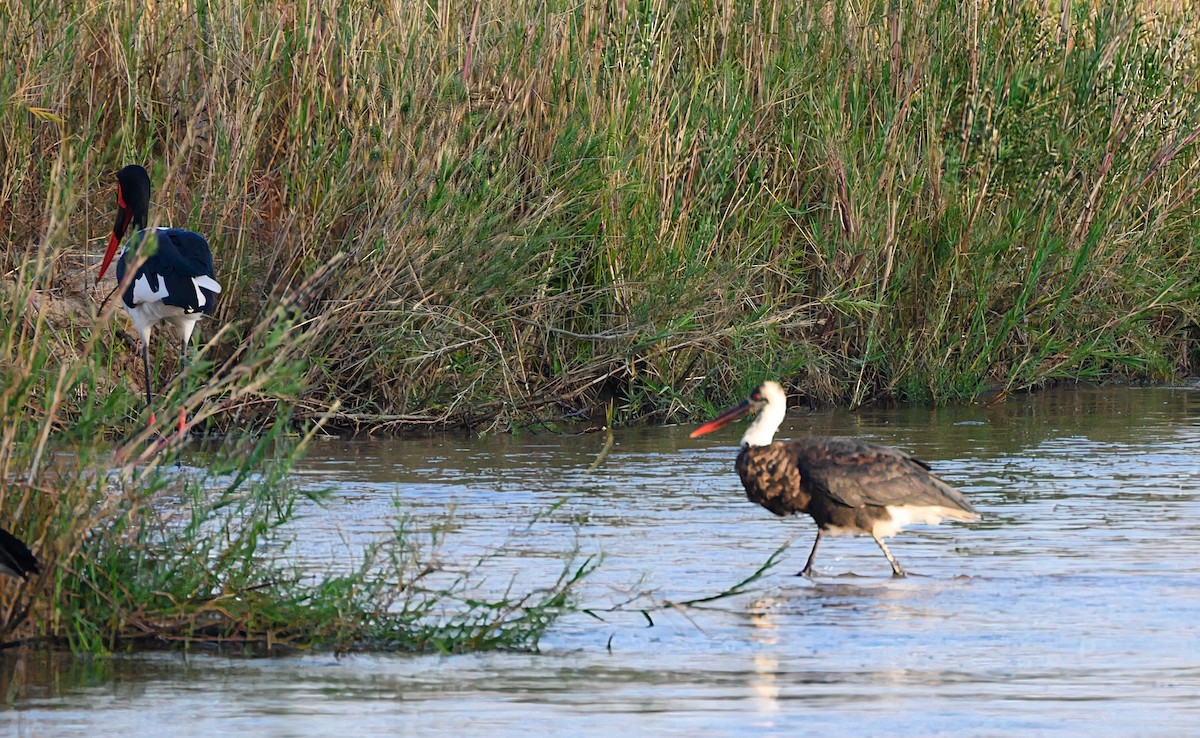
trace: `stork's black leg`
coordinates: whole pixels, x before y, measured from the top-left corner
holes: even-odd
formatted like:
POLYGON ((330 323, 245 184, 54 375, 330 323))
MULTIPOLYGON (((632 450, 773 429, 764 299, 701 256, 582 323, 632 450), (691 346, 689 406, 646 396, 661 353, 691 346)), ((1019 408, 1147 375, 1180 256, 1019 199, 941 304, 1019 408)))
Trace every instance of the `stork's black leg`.
POLYGON ((797 576, 805 576, 812 577, 813 566, 818 546, 822 536, 822 530, 818 527, 817 535, 804 568, 797 576))
POLYGON ((872 533, 873 538, 885 555, 892 567, 894 577, 903 577, 907 575, 890 552, 881 538, 873 534, 872 533))

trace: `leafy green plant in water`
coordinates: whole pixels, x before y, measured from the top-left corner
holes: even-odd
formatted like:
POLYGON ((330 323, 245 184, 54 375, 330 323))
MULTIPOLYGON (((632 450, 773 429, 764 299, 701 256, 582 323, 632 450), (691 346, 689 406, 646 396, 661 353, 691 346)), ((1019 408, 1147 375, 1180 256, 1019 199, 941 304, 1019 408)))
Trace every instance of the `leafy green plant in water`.
POLYGON ((417 531, 398 529, 393 539, 368 546, 358 567, 345 574, 316 575, 296 562, 305 556, 294 536, 299 509, 321 503, 322 494, 298 490, 286 480, 289 468, 303 444, 284 440, 273 431, 262 438, 223 442, 204 473, 160 466, 141 483, 153 500, 117 521, 111 534, 90 539, 75 557, 88 563, 78 571, 60 569, 58 618, 75 624, 65 637, 74 650, 97 651, 177 644, 185 647, 224 646, 263 652, 278 648, 321 647, 342 650, 466 650, 533 647, 558 614, 569 608, 568 592, 592 568, 587 563, 570 570, 544 591, 489 599, 473 597, 463 576, 437 589, 422 584, 435 571, 410 544, 417 531), (257 470, 248 482, 238 483, 249 467, 257 470))

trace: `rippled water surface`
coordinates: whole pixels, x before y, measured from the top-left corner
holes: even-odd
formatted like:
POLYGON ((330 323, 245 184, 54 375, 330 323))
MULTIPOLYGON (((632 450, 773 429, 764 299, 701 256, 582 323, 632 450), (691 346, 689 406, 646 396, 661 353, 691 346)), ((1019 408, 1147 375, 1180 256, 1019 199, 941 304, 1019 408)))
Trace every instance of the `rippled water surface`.
POLYGON ((568 551, 604 554, 603 564, 580 592, 583 605, 609 609, 629 599, 658 604, 715 594, 750 575, 789 540, 783 560, 745 594, 699 607, 659 609, 648 619, 631 611, 563 619, 534 653, 439 656, 319 654, 267 659, 153 655, 100 663, 6 655, 0 662, 9 691, 0 729, 20 736, 401 734, 572 735, 1183 735, 1200 729, 1200 389, 1057 390, 988 407, 792 414, 778 437, 815 433, 857 436, 912 451, 973 499, 984 521, 909 529, 892 540, 891 549, 912 576, 896 580, 871 539, 834 538, 823 541, 816 580, 797 578, 816 529, 807 517, 780 520, 745 500, 732 466, 742 425, 691 441, 683 427, 620 431, 604 463, 589 471, 605 439, 599 435, 318 442, 302 466, 302 483, 336 490, 331 503, 307 513, 300 527, 300 552, 314 567, 343 565, 360 545, 386 534, 399 510, 418 528, 452 520, 453 532, 437 555, 450 565, 493 553, 485 586, 534 586, 554 580, 568 551))

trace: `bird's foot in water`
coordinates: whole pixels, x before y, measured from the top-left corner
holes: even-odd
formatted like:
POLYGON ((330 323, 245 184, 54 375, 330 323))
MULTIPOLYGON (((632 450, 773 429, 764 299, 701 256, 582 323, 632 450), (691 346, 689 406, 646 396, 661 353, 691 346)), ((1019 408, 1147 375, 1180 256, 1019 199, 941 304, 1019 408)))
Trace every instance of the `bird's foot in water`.
MULTIPOLYGON (((151 445, 151 454, 161 453, 169 447, 181 444, 187 439, 189 430, 186 411, 181 408, 179 414, 176 430, 168 436, 160 436, 156 434, 151 445)), ((153 414, 150 421, 153 423, 153 414)))
MULTIPOLYGON (((136 439, 116 449, 114 453, 114 459, 118 465, 124 466, 131 464, 135 465, 147 462, 154 457, 174 447, 178 447, 187 439, 190 427, 187 418, 186 411, 181 409, 177 426, 174 432, 164 436, 156 432, 151 432, 146 446, 139 453, 137 448, 136 439)), ((156 423, 155 414, 151 412, 148 425, 148 430, 152 429, 156 423)))

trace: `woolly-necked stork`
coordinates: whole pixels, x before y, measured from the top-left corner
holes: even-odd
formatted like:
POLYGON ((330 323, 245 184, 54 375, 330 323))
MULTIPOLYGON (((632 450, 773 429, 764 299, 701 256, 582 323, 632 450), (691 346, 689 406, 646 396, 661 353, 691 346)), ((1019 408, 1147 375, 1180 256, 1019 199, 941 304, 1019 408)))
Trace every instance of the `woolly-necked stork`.
POLYGON ((27 579, 30 573, 39 573, 38 561, 24 542, 14 536, 6 530, 0 528, 0 573, 17 578, 27 579))
POLYGON ((131 224, 135 226, 116 264, 117 283, 124 282, 127 269, 145 256, 122 296, 123 308, 132 319, 140 340, 145 376, 147 409, 151 406, 152 396, 148 346, 151 330, 159 322, 166 321, 174 325, 181 339, 180 370, 185 364, 188 345, 197 321, 214 312, 216 294, 221 292, 221 286, 215 279, 211 252, 204 237, 190 230, 171 228, 147 229, 151 187, 150 177, 140 165, 128 165, 117 173, 117 209, 116 218, 96 283, 103 278, 131 224))
POLYGON ((943 518, 961 521, 979 520, 978 513, 960 492, 931 473, 928 464, 898 450, 851 438, 813 437, 790 441, 772 441, 786 413, 786 395, 780 384, 769 380, 758 387, 747 399, 690 433, 693 438, 715 430, 750 412, 759 414, 743 436, 735 466, 749 499, 779 516, 800 513, 809 514, 818 526, 817 536, 802 574, 811 576, 817 547, 823 535, 870 535, 886 556, 896 577, 905 573, 882 540, 895 534, 904 526, 915 523, 937 524, 943 518))

